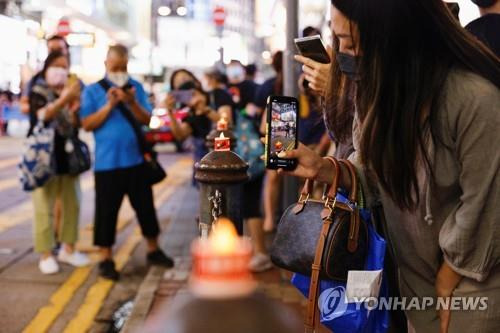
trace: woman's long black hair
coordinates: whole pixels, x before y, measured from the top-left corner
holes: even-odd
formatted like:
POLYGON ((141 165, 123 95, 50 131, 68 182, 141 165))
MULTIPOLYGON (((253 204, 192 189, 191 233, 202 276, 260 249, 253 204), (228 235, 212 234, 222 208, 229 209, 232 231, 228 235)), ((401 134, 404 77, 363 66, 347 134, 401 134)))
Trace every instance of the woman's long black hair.
MULTIPOLYGON (((459 24, 449 11, 442 0, 332 0, 332 4, 353 22, 351 29, 359 32, 359 48, 362 54, 359 63, 360 79, 356 93, 357 112, 362 124, 362 132, 360 144, 360 154, 364 165, 374 171, 382 187, 397 205, 403 209, 413 210, 417 207, 419 188, 417 180, 417 169, 420 155, 428 169, 430 164, 425 148, 426 133, 431 133, 433 139, 438 139, 437 131, 433 127, 436 123, 436 114, 443 96, 442 92, 450 70, 456 68, 474 72, 500 88, 500 63, 498 58, 464 29, 459 24)), ((345 133, 346 129, 341 127, 345 124, 346 115, 351 112, 346 79, 341 73, 337 63, 333 62, 328 100, 329 106, 326 116, 330 129, 337 133, 345 133)))

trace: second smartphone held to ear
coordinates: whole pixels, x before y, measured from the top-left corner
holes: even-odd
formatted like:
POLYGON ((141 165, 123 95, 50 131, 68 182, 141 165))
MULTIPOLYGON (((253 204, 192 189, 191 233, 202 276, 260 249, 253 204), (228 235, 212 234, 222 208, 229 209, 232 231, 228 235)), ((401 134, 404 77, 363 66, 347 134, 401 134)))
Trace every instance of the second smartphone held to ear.
POLYGON ((296 98, 283 96, 271 96, 268 98, 267 109, 266 144, 265 151, 265 160, 267 169, 279 169, 294 170, 298 162, 294 159, 285 159, 278 156, 280 153, 296 149, 298 145, 298 102, 296 98))

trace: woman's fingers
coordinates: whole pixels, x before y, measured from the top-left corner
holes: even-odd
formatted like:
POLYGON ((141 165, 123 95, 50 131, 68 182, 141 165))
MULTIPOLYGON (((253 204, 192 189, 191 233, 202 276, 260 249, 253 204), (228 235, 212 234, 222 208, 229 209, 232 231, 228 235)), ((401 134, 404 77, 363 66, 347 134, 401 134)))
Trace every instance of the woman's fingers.
POLYGON ((309 58, 305 57, 301 55, 295 55, 294 58, 297 61, 305 65, 314 69, 317 69, 319 66, 321 64, 309 58))

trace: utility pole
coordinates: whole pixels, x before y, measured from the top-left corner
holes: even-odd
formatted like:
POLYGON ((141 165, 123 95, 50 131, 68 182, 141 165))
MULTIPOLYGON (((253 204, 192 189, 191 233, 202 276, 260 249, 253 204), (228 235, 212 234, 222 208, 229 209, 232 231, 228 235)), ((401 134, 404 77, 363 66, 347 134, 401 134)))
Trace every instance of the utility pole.
MULTIPOLYGON (((284 88, 283 86, 284 95, 298 98, 298 65, 294 58, 296 48, 293 40, 298 37, 298 24, 299 0, 285 0, 286 10, 286 48, 284 52, 283 74, 284 76, 284 88)), ((297 200, 298 190, 298 180, 293 177, 285 176, 283 183, 283 205, 285 208, 297 200)))

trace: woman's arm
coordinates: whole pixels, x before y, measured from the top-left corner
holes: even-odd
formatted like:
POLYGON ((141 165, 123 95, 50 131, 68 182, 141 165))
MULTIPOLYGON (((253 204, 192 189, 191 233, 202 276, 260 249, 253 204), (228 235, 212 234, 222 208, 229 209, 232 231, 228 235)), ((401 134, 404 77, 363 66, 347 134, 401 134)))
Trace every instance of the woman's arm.
MULTIPOLYGON (((453 292, 463 278, 464 277, 457 273, 444 261, 441 266, 436 279, 436 283, 435 287, 437 296, 442 298, 446 298, 451 297, 453 292)), ((440 333, 447 333, 451 316, 451 313, 449 309, 440 309, 440 333)))

